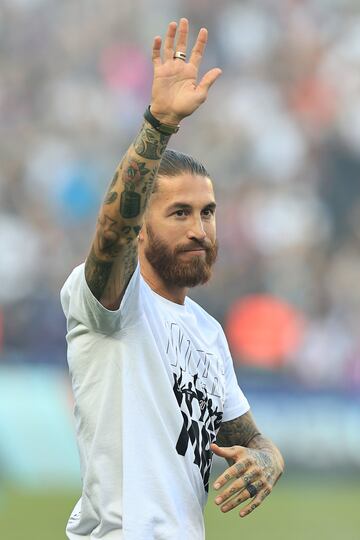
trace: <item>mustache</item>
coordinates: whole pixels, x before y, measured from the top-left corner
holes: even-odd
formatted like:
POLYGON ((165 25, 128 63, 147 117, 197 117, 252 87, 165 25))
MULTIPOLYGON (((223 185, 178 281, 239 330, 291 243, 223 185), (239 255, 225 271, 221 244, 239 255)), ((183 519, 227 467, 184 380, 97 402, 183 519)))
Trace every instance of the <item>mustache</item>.
POLYGON ((176 253, 174 254, 180 253, 186 251, 196 250, 199 249, 203 249, 206 251, 210 251, 215 248, 215 243, 211 242, 212 241, 205 239, 207 240, 197 240, 185 245, 185 244, 180 245, 176 247, 174 251, 176 253))

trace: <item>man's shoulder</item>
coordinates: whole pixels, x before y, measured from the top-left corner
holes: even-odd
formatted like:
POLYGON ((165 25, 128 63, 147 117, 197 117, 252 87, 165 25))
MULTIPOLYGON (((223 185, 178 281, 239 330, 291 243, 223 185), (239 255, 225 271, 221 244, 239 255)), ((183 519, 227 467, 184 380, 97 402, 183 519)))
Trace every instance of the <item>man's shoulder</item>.
POLYGON ((75 278, 84 273, 84 270, 85 262, 83 262, 78 265, 74 267, 68 275, 61 290, 68 288, 71 284, 75 278))
POLYGON ((64 303, 68 303, 74 284, 81 276, 84 271, 84 267, 85 263, 83 262, 72 270, 66 279, 60 291, 61 302, 64 308, 64 303))
POLYGON ((220 323, 208 312, 199 304, 188 296, 186 301, 189 308, 196 316, 197 319, 213 327, 222 332, 222 328, 220 323))

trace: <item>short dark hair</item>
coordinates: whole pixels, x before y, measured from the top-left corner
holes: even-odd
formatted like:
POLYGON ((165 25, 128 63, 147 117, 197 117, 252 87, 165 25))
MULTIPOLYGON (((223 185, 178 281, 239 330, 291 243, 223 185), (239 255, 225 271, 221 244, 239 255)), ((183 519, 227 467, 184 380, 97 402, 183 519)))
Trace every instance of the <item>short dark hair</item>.
MULTIPOLYGON (((210 176, 203 164, 191 156, 172 149, 166 149, 161 160, 157 175, 157 177, 172 177, 187 173, 210 178, 210 176)), ((157 192, 157 182, 155 181, 153 192, 157 192)))

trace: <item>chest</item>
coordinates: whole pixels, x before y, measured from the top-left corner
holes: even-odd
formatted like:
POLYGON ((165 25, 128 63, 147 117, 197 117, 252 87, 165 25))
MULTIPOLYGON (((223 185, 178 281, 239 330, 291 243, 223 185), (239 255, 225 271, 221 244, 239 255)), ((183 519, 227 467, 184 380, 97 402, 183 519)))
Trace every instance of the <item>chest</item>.
POLYGON ((163 322, 164 330, 164 339, 163 343, 165 359, 176 382, 176 387, 181 388, 185 397, 197 395, 201 405, 201 396, 206 395, 208 399, 223 402, 225 393, 224 380, 224 363, 217 342, 216 335, 212 332, 202 328, 195 324, 191 325, 166 318, 163 322))

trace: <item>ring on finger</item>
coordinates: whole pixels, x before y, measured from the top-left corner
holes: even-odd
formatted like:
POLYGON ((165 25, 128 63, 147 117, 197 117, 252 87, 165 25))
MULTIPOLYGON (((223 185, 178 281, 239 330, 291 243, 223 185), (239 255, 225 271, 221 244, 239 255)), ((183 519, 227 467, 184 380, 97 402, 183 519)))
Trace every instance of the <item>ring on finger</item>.
POLYGON ((256 487, 252 484, 248 484, 246 487, 247 491, 248 491, 251 498, 255 497, 258 493, 258 491, 256 487))
POLYGON ((180 51, 176 51, 173 56, 174 59, 180 59, 184 61, 186 61, 186 53, 180 51))

